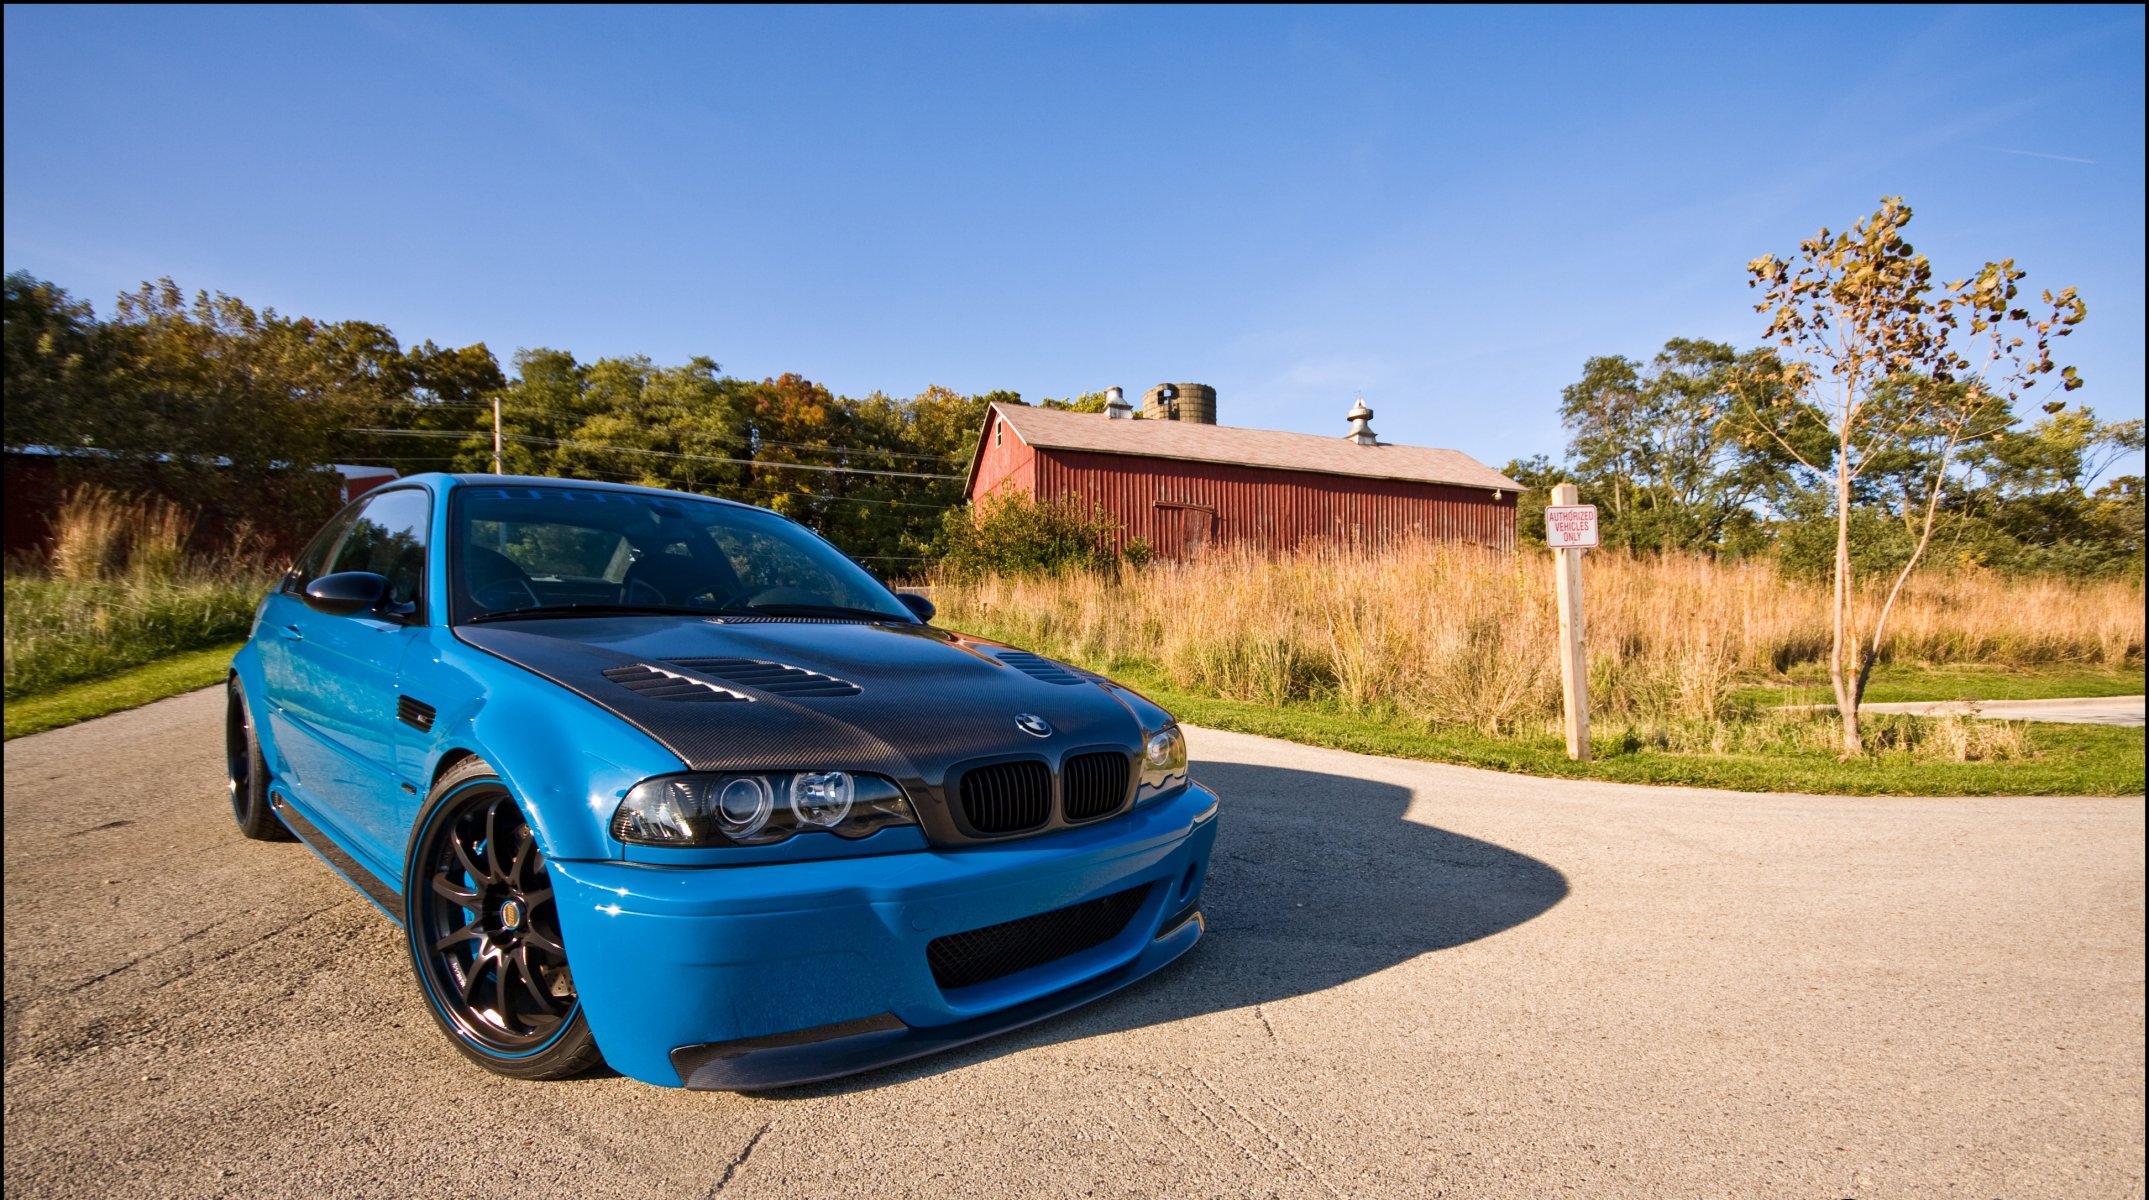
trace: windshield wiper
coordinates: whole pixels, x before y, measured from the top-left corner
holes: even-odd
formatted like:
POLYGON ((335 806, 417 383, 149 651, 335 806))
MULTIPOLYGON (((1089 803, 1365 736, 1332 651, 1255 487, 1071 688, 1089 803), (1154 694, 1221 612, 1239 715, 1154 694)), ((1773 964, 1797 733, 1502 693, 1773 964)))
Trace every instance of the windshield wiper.
POLYGON ((770 603, 735 606, 717 610, 718 615, 736 615, 741 616, 758 615, 855 617, 873 620, 914 621, 908 613, 900 615, 866 608, 828 604, 800 603, 770 603))
POLYGON ((705 617, 718 615, 721 610, 681 606, 636 604, 596 603, 572 603, 539 606, 483 613, 466 619, 465 624, 471 624, 512 619, 566 617, 589 615, 692 615, 705 617))

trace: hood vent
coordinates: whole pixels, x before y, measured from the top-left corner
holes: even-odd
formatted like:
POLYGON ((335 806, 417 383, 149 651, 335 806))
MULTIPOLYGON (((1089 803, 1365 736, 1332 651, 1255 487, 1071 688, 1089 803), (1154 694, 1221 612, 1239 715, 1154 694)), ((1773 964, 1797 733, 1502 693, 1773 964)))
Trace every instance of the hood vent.
POLYGON ((861 693, 860 687, 854 683, 801 668, 774 662, 737 657, 673 659, 673 664, 727 682, 776 696, 822 698, 855 696, 861 693))
POLYGON ((1007 665, 1031 677, 1046 683, 1062 686, 1078 685, 1084 681, 1064 667, 1040 656, 1024 651, 1004 650, 996 652, 996 656, 1007 665))
POLYGON ((648 664, 612 668, 602 671, 604 678, 647 698, 691 702, 750 701, 751 697, 719 686, 708 681, 694 678, 648 664))

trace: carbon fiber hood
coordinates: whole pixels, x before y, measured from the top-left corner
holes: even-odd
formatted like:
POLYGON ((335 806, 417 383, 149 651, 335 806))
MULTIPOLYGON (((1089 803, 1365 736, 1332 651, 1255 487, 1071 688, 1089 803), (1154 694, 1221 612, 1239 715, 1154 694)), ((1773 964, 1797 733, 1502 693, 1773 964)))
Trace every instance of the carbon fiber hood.
MULTIPOLYGON (((851 622, 723 621, 697 617, 634 616, 536 620, 456 627, 459 639, 562 685, 636 725, 698 771, 836 769, 885 775, 937 800, 950 767, 983 758, 1040 757, 1055 766, 1069 752, 1107 748, 1138 754, 1144 730, 1135 710, 1150 718, 1159 711, 1096 676, 1015 652, 1021 670, 999 656, 1010 648, 924 626, 851 622), (692 660, 744 659, 796 668, 857 685, 852 696, 782 695, 735 681, 692 660), (746 701, 694 702, 644 694, 608 677, 650 666, 685 679, 713 682, 746 701), (1017 714, 1041 716, 1052 732, 1041 739, 1017 728, 1017 714)), ((961 838, 941 813, 922 814, 936 840, 961 838)))

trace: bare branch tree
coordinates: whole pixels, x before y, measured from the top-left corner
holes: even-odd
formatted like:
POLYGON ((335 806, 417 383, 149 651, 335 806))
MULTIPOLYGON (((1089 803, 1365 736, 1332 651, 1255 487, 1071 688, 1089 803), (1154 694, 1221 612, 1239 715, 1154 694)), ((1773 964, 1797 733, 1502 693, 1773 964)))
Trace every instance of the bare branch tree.
POLYGON ((2016 302, 2023 273, 2010 258, 1987 263, 1970 278, 1936 285, 1931 266, 1902 236, 1913 212, 1899 197, 1886 197, 1878 210, 1841 234, 1822 229, 1787 260, 1768 254, 1748 264, 1750 286, 1766 289, 1755 309, 1769 318, 1766 334, 1786 355, 1775 377, 1775 412, 1755 413, 1759 426, 1796 457, 1824 429, 1833 448, 1832 470, 1836 529, 1830 671, 1846 756, 1864 752, 1858 712, 1895 603, 1929 547, 1951 469, 1963 449, 2005 428, 2015 405, 2057 368, 2062 391, 2082 384, 2074 367, 2056 368, 2050 347, 2083 319, 2087 309, 2073 288, 2041 294, 2049 314, 2039 320, 2016 302), (1929 464, 1903 512, 1917 535, 1911 552, 1862 630, 1851 556, 1851 515, 1856 481, 1878 464, 1912 450, 1923 451, 1929 464))

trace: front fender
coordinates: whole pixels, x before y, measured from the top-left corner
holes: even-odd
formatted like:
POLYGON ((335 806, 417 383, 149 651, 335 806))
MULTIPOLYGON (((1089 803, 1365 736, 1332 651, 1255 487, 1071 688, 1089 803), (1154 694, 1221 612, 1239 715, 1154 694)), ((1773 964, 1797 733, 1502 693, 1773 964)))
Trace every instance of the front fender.
POLYGON ((575 693, 512 664, 455 641, 447 630, 434 630, 435 640, 404 663, 402 691, 436 708, 433 727, 404 772, 427 788, 447 765, 469 753, 481 757, 497 771, 521 805, 545 857, 562 861, 616 859, 622 852, 607 828, 614 809, 630 788, 647 778, 684 769, 679 758, 636 728, 575 693))

